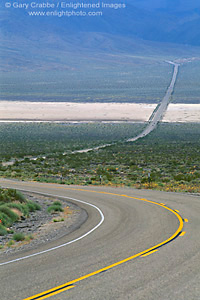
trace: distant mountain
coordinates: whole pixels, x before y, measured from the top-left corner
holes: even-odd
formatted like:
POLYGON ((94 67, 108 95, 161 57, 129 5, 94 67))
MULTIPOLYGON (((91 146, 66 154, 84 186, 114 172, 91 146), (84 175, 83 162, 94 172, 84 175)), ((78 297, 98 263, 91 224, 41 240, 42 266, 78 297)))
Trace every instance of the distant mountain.
MULTIPOLYGON (((116 3, 121 2, 126 3, 127 8, 123 9, 100 9, 104 12, 102 17, 32 17, 28 15, 27 11, 35 10, 29 8, 28 10, 12 8, 5 8, 4 4, 7 0, 3 0, 1 7, 1 15, 0 19, 2 35, 6 34, 11 36, 16 35, 22 36, 31 39, 35 40, 45 33, 53 33, 63 37, 67 34, 75 34, 81 32, 97 32, 134 37, 161 42, 173 42, 200 46, 200 16, 200 2, 195 0, 129 0, 115 1, 116 3)), ((55 3, 55 0, 48 0, 49 3, 55 3)), ((98 3, 98 0, 93 0, 93 3, 98 3)))
MULTIPOLYGON (((91 57, 91 52, 94 57, 102 59, 101 53, 119 53, 144 54, 145 52, 151 55, 156 54, 166 54, 170 55, 186 51, 190 52, 193 46, 200 47, 200 2, 195 0, 129 0, 103 1, 107 3, 126 3, 127 7, 123 9, 103 9, 103 16, 99 17, 35 17, 27 15, 30 10, 11 8, 5 8, 6 0, 2 0, 0 22, 1 31, 0 35, 1 43, 0 54, 3 70, 8 70, 12 68, 28 70, 38 68, 56 68, 72 68, 76 63, 77 57, 91 57)), ((48 0, 49 3, 56 3, 56 0, 48 0)), ((98 3, 98 0, 93 0, 92 3, 98 3)), ((23 0, 18 3, 28 3, 23 0)), ((90 1, 83 1, 90 4, 90 1)), ((198 52, 199 48, 195 51, 198 52)))
POLYGON ((164 11, 169 13, 170 12, 182 12, 186 11, 187 12, 192 10, 197 9, 200 7, 199 2, 195 0, 138 0, 130 1, 132 0, 127 0, 128 2, 133 4, 137 7, 147 10, 154 11, 164 11))
MULTIPOLYGON (((132 12, 133 7, 137 8, 137 14, 141 19, 140 23, 136 24, 132 32, 138 33, 137 35, 141 38, 154 41, 176 43, 192 45, 196 46, 200 46, 200 2, 195 0, 137 0, 133 1, 127 0, 130 6, 132 6, 132 12)), ((133 22, 135 22, 135 17, 133 22)))

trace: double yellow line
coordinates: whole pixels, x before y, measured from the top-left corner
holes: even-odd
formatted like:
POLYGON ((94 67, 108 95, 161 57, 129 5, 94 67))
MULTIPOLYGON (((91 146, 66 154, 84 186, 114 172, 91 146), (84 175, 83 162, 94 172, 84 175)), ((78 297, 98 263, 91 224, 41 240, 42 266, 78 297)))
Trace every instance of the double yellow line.
MULTIPOLYGON (((178 228, 173 235, 166 240, 150 248, 138 253, 123 260, 119 261, 115 263, 98 270, 68 282, 64 284, 45 291, 41 293, 27 298, 22 300, 40 300, 45 299, 52 296, 60 293, 67 290, 71 289, 76 286, 74 284, 88 278, 106 271, 127 262, 141 256, 143 257, 148 255, 157 251, 157 249, 173 240, 174 239, 178 236, 181 235, 183 227, 183 220, 178 211, 172 209, 168 207, 163 203, 159 203, 143 198, 138 198, 126 195, 111 193, 99 191, 71 188, 65 188, 61 187, 59 188, 70 190, 81 191, 85 192, 98 193, 109 195, 112 195, 120 197, 125 197, 134 199, 146 202, 163 207, 164 208, 171 212, 178 218, 179 222, 179 226, 178 228)), ((50 187, 49 184, 48 187, 50 187)))

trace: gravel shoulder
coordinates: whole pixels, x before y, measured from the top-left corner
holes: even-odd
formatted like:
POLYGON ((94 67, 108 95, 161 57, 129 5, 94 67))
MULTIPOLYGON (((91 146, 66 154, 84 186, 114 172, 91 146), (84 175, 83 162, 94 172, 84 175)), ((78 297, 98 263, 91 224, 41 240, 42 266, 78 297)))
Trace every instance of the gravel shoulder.
POLYGON ((18 222, 14 223, 11 229, 15 232, 21 232, 25 234, 25 236, 31 236, 34 238, 32 239, 19 242, 14 242, 14 244, 8 246, 9 242, 12 240, 13 234, 9 234, 6 236, 0 236, 0 257, 4 257, 19 252, 34 249, 40 245, 51 241, 56 240, 72 232, 81 226, 87 219, 87 212, 76 205, 61 198, 55 197, 49 197, 33 193, 23 193, 27 199, 31 200, 37 203, 41 206, 41 210, 30 213, 30 216, 28 218, 19 220, 18 222), (51 214, 47 212, 47 208, 55 201, 61 201, 64 212, 55 213, 51 214))

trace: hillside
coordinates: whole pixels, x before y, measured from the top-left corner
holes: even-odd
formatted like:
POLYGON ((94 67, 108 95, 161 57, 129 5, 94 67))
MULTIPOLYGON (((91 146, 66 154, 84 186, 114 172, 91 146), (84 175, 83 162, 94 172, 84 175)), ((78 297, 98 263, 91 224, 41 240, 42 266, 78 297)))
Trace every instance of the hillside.
MULTIPOLYGON (((110 57, 106 56, 115 53, 130 53, 136 55, 163 55, 167 56, 172 55, 184 56, 188 53, 194 54, 199 53, 199 49, 192 46, 200 46, 200 5, 193 0, 189 2, 185 0, 177 1, 159 1, 155 0, 149 1, 115 1, 118 3, 126 3, 126 8, 122 9, 101 9, 103 15, 99 17, 34 17, 27 14, 34 10, 29 7, 28 9, 6 8, 4 0, 1 6, 1 15, 0 20, 1 32, 0 36, 1 42, 1 49, 0 51, 3 71, 10 70, 14 67, 20 70, 31 70, 41 68, 50 69, 67 69, 75 66, 77 58, 83 57, 90 60, 91 52, 95 60, 100 60, 102 64, 102 52, 105 56, 103 60, 110 61, 110 57), (48 64, 48 67, 43 65, 48 64)), ((35 9, 35 11, 47 11, 47 9, 35 9)), ((50 0, 49 3, 55 3, 55 0, 50 0)), ((99 3, 96 0, 92 3, 99 3)))
MULTIPOLYGON (((187 57, 198 57, 200 52, 200 9, 196 1, 177 0, 173 1, 122 0, 110 1, 109 4, 126 4, 126 8, 105 8, 93 9, 93 11, 102 12, 102 16, 67 17, 49 16, 29 16, 34 13, 61 12, 61 8, 43 9, 5 7, 6 0, 2 0, 0 22, 1 29, 0 36, 0 62, 1 100, 56 101, 75 101, 136 102, 154 103, 160 101, 168 84, 172 68, 164 61, 187 57)), ((57 0, 48 0, 50 4, 58 4, 57 0)), ((103 1, 93 0, 92 4, 104 3, 103 1)), ((31 3, 22 0, 20 4, 31 3)), ((90 9, 81 9, 87 13, 90 9)), ((76 13, 80 9, 73 9, 76 13)), ((85 0, 84 3, 92 3, 85 0)))

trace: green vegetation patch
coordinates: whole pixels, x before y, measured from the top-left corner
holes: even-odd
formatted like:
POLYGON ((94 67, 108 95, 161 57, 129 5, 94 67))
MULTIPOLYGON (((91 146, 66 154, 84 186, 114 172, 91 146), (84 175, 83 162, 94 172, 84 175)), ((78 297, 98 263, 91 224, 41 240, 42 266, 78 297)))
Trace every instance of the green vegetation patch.
POLYGON ((177 79, 176 86, 173 96, 173 103, 180 103, 195 104, 199 104, 200 86, 199 84, 200 80, 200 61, 194 61, 180 66, 180 71, 177 79))
POLYGON ((23 194, 18 191, 17 190, 8 188, 9 189, 4 189, 0 188, 0 206, 2 202, 3 203, 10 203, 8 202, 18 201, 22 203, 26 202, 26 200, 23 194))
POLYGON ((61 219, 53 219, 53 222, 63 222, 64 220, 64 218, 59 218, 61 219))
POLYGON ((18 242, 19 241, 23 241, 25 239, 25 235, 23 233, 19 232, 20 233, 14 233, 13 237, 13 241, 14 240, 18 242))
MULTIPOLYGON (((151 57, 142 56, 140 51, 140 57, 135 58, 131 55, 117 55, 117 60, 115 56, 110 55, 108 60, 104 57, 102 66, 102 59, 99 64, 94 64, 93 59, 89 62, 85 63, 85 59, 78 62, 78 67, 64 71, 44 72, 4 72, 0 83, 1 99, 27 101, 41 101, 78 102, 82 103, 89 102, 120 102, 154 103, 161 100, 169 83, 172 72, 172 66, 164 62, 166 57, 156 58, 151 55, 151 57)), ((70 56, 70 64, 72 59, 70 56)))
MULTIPOLYGON (((0 176, 33 180, 41 182, 52 182, 65 184, 96 185, 100 185, 127 186, 139 188, 148 188, 169 191, 180 191, 200 193, 200 124, 196 124, 192 123, 188 124, 160 123, 156 130, 147 136, 135 142, 116 142, 116 144, 102 149, 81 153, 53 153, 45 158, 40 158, 35 161, 25 160, 18 162, 19 165, 7 166, 4 172, 0 172, 0 176)), ((118 124, 112 127, 110 123, 109 126, 105 126, 102 135, 107 137, 107 143, 115 141, 119 131, 119 140, 123 137, 127 138, 135 136, 144 125, 138 127, 134 124, 118 124)), ((84 124, 85 127, 78 131, 75 140, 75 145, 79 135, 84 141, 85 148, 90 148, 91 144, 90 134, 97 136, 100 142, 99 136, 101 129, 94 126, 90 127, 90 124, 84 124), (91 127, 94 132, 91 132, 91 127)), ((51 149, 56 146, 56 141, 52 142, 51 149)), ((78 129, 76 124, 74 129, 78 129)))
POLYGON ((7 234, 7 231, 5 227, 1 224, 0 225, 0 235, 3 236, 7 234))
POLYGON ((31 201, 26 200, 26 199, 23 194, 13 189, 4 189, 0 188, 0 200, 1 198, 0 205, 0 235, 4 235, 11 232, 8 227, 12 226, 12 224, 20 219, 20 215, 26 217, 30 214, 28 213, 40 209, 40 207, 38 204, 31 201))
POLYGON ((59 212, 63 212, 64 211, 62 207, 62 203, 59 201, 55 201, 52 205, 47 208, 47 211, 50 213, 59 212))
MULTIPOLYGON (((5 204, 6 205, 1 205, 0 208, 0 212, 4 214, 2 215, 6 215, 12 223, 13 223, 18 220, 19 216, 18 218, 18 215, 14 212, 5 204)), ((3 224, 3 219, 2 222, 3 224)))
POLYGON ((14 245, 16 243, 12 240, 10 240, 9 242, 8 240, 7 247, 10 247, 14 245))
MULTIPOLYGON (((83 123, 78 124, 62 123, 64 124, 41 123, 3 123, 0 127, 0 138, 1 142, 0 153, 0 158, 3 162, 12 158, 25 158, 23 162, 31 164, 32 168, 39 163, 44 163, 44 160, 42 156, 36 160, 31 160, 31 157, 26 157, 32 155, 40 155, 44 154, 49 156, 69 151, 82 149, 84 148, 98 146, 109 142, 113 142, 133 136, 142 130, 145 124, 131 123, 127 123, 121 124, 117 123, 113 124, 105 123, 91 123, 87 124, 83 123)), ((12 168, 14 175, 15 173, 17 178, 21 171, 21 164, 17 161, 12 168)), ((0 164, 0 171, 2 174, 6 172, 7 168, 0 164)))
POLYGON ((32 201, 28 201, 26 205, 29 211, 29 212, 33 212, 37 210, 40 210, 41 208, 39 204, 32 201))

